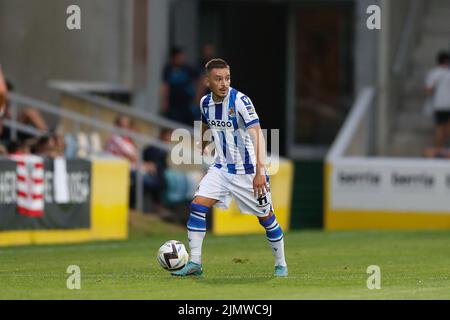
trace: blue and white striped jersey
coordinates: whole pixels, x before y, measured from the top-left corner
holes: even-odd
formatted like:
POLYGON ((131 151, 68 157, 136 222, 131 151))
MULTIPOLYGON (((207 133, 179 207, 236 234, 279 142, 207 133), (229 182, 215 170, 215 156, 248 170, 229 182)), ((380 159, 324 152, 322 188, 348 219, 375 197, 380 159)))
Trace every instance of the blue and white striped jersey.
POLYGON ((220 103, 214 103, 211 93, 203 97, 200 102, 201 110, 201 118, 203 123, 208 125, 212 133, 212 138, 215 144, 216 153, 215 166, 232 174, 251 174, 255 172, 256 160, 253 144, 250 135, 247 130, 251 127, 259 124, 259 119, 251 100, 244 94, 230 87, 227 97, 220 103))

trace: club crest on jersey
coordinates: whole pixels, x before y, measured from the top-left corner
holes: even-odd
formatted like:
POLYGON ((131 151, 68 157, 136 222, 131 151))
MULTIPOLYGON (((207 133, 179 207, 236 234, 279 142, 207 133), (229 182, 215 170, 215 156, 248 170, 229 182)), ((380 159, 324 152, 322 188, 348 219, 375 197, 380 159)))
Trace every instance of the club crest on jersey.
POLYGON ((229 118, 233 118, 237 116, 236 115, 233 107, 229 107, 229 118))

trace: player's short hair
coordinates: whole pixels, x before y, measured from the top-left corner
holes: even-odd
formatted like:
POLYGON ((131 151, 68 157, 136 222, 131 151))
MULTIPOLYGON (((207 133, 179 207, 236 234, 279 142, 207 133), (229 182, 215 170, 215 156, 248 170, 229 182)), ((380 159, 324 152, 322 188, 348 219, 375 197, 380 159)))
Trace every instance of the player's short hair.
POLYGON ((209 73, 211 70, 216 69, 221 69, 226 68, 230 69, 230 68, 226 61, 222 59, 218 58, 210 60, 206 63, 205 68, 206 73, 209 73))
POLYGON ((437 58, 437 63, 440 65, 446 64, 450 62, 450 55, 449 53, 445 51, 442 51, 438 53, 437 58))

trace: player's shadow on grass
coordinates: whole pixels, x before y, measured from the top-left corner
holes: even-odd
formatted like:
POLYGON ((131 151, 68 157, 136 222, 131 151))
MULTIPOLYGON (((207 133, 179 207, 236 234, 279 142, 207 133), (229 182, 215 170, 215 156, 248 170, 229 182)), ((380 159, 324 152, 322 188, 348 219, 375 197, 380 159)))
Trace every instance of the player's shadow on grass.
POLYGON ((262 275, 261 276, 247 275, 222 275, 224 276, 216 275, 209 275, 205 274, 195 279, 199 282, 203 284, 216 286, 219 285, 237 285, 260 284, 268 281, 274 278, 270 274, 266 276, 262 275))

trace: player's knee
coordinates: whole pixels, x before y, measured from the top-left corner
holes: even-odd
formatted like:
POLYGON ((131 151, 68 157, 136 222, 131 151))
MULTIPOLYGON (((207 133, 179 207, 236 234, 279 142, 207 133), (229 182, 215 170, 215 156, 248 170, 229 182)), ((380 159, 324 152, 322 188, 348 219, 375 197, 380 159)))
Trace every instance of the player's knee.
POLYGON ((216 200, 200 197, 195 197, 192 202, 191 205, 193 204, 203 206, 210 208, 215 204, 216 200))
POLYGON ((193 200, 190 206, 190 212, 193 213, 193 212, 196 213, 204 215, 206 215, 209 211, 211 207, 212 206, 209 206, 200 201, 195 202, 193 200))
POLYGON ((202 205, 203 202, 201 198, 195 197, 191 203, 191 205, 194 204, 198 205, 202 205))
POLYGON ((271 211, 268 213, 270 214, 264 217, 258 217, 259 221, 261 222, 265 222, 267 221, 274 215, 272 211, 271 211))

